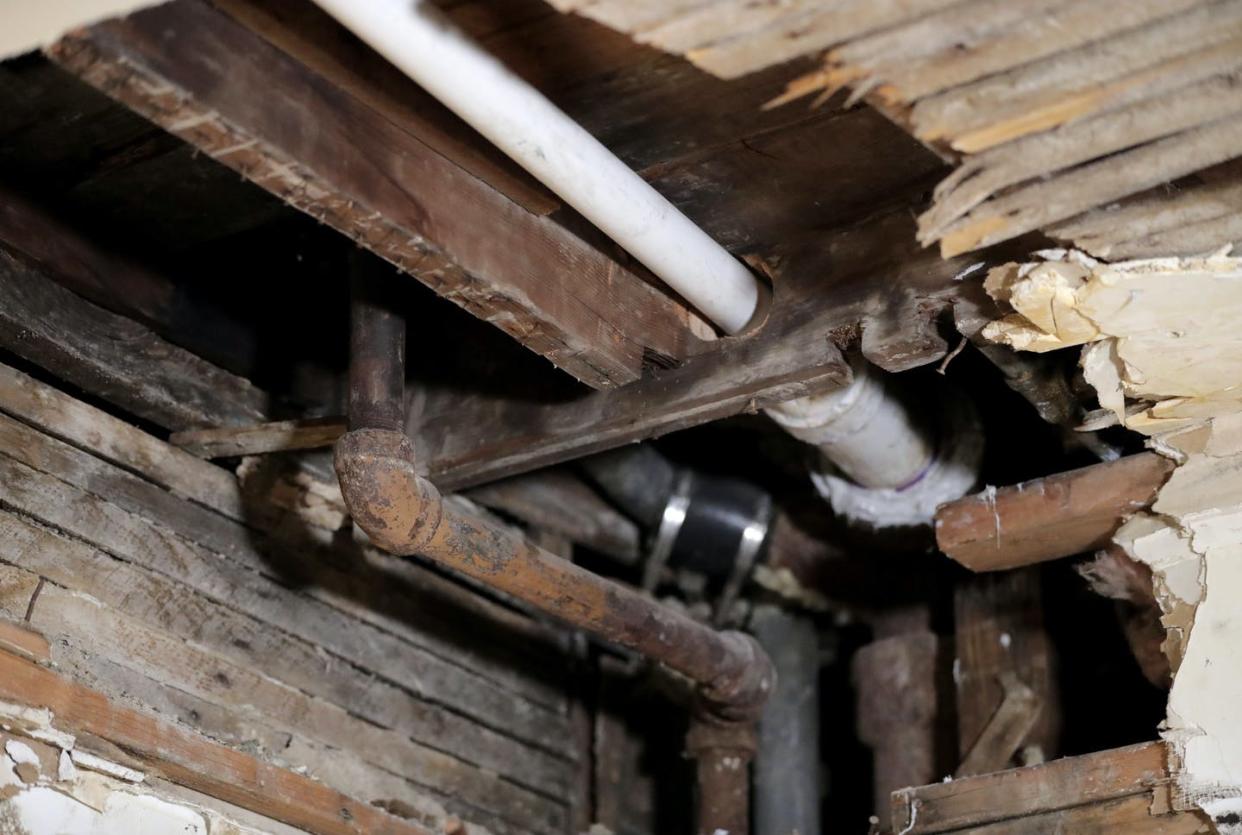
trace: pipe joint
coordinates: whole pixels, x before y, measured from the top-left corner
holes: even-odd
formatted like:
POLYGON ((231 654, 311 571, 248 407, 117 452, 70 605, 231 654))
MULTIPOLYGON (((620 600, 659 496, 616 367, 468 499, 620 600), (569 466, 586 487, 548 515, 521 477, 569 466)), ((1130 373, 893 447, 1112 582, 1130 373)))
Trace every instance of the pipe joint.
POLYGON ((696 714, 724 724, 747 723, 757 720, 776 683, 776 671, 768 655, 752 636, 738 631, 725 631, 718 635, 728 648, 727 664, 716 677, 698 686, 696 714))
POLYGON ((382 549, 398 555, 419 554, 436 537, 444 517, 443 499, 435 487, 416 472, 414 447, 403 432, 383 429, 356 429, 347 433, 338 441, 335 451, 335 466, 346 506, 355 523, 382 549))

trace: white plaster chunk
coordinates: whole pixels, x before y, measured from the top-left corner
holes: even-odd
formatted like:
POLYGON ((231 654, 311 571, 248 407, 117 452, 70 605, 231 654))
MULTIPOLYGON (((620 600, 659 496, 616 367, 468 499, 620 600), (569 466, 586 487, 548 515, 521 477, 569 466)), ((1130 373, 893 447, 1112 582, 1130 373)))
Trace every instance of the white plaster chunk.
POLYGON ((1065 252, 1049 252, 1044 262, 993 269, 984 287, 1011 314, 984 327, 984 336, 1015 348, 1039 351, 1084 344, 1081 362, 1086 380, 1096 388, 1101 406, 1116 415, 1123 425, 1150 436, 1149 446, 1178 463, 1149 512, 1136 513, 1113 538, 1131 557, 1150 566, 1168 637, 1163 646, 1175 670, 1163 736, 1178 753, 1176 808, 1201 808, 1219 822, 1220 832, 1238 831, 1232 822, 1242 810, 1242 723, 1235 719, 1242 697, 1242 521, 1242 279, 1242 260, 1220 253, 1202 258, 1172 258, 1111 264, 1094 263, 1065 252))
POLYGON ((132 783, 141 783, 146 776, 141 772, 81 750, 76 749, 71 752, 72 760, 75 766, 99 772, 132 783))
POLYGON ((39 758, 35 751, 28 745, 16 739, 10 739, 5 741, 5 752, 15 765, 24 763, 32 765, 36 767, 41 767, 41 763, 39 758))

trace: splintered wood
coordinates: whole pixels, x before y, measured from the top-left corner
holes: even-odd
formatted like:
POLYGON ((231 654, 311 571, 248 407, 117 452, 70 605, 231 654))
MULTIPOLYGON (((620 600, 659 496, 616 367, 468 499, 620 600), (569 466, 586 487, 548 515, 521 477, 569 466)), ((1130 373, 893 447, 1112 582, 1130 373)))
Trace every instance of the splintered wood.
POLYGON ((1242 621, 1236 603, 1242 591, 1242 368, 1238 323, 1242 310, 1242 259, 1229 257, 1171 258, 1103 264, 1078 253, 1044 252, 1045 262, 995 268, 984 284, 993 297, 1013 312, 983 329, 985 336, 1019 349, 1041 351, 1083 344, 1081 363, 1085 377, 1118 423, 1149 436, 1149 445, 1177 464, 1149 511, 1135 513, 1113 538, 1131 557, 1150 567, 1166 631, 1165 650, 1174 674, 1164 734, 1177 761, 1175 808, 1201 809, 1218 822, 1236 821, 1242 809, 1242 726, 1236 722, 1236 707, 1242 700, 1242 621))
MULTIPOLYGON (((637 41, 679 54, 715 76, 732 78, 805 55, 823 53, 821 68, 793 80, 772 106, 817 93, 819 102, 844 87, 867 99, 932 148, 961 164, 935 191, 933 205, 919 220, 920 241, 938 244, 946 258, 1040 229, 1097 255, 1201 254, 1242 239, 1242 221, 1236 211, 1214 211, 1242 181, 1232 172, 1223 184, 1202 181, 1196 174, 1242 154, 1242 0, 1090 0, 844 0, 755 3, 748 0, 688 0, 666 3, 636 3, 631 0, 553 0, 553 4, 632 34, 637 41), (1166 220, 1155 240, 1132 237, 1110 220, 1115 202, 1138 195, 1166 220), (1159 206, 1171 199, 1165 184, 1178 183, 1172 196, 1185 205, 1180 221, 1159 206), (1076 225, 1092 218, 1110 227, 1104 241, 1076 225)), ((1126 206, 1127 217, 1146 212, 1126 206)))

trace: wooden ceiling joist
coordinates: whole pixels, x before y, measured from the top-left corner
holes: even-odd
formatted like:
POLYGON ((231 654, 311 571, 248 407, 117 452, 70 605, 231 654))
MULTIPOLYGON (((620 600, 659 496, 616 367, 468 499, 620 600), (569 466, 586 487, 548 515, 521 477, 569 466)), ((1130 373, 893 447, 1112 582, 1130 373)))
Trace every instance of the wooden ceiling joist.
MULTIPOLYGON (((179 0, 72 34, 48 49, 51 57, 73 73, 284 200, 346 234, 470 312, 495 324, 527 347, 594 388, 628 384, 641 376, 645 360, 678 361, 691 341, 686 310, 618 260, 601 251, 552 217, 559 203, 453 135, 455 128, 428 99, 419 107, 391 107, 392 89, 380 89, 322 49, 303 61, 208 4, 179 0)), ((281 46, 295 51, 340 32, 311 32, 301 39, 280 28, 281 46)), ((422 95, 410 82, 409 98, 422 95)))

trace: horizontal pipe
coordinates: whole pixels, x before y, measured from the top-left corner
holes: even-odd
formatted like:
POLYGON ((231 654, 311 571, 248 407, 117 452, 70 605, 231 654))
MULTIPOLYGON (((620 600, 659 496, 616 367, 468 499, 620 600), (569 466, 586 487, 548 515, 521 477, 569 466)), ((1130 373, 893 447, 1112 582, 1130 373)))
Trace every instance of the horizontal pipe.
POLYGON ((1173 462, 1150 451, 1008 487, 995 488, 942 505, 935 516, 935 531, 938 545, 944 553, 973 571, 996 571, 1074 555, 1107 546, 1126 516, 1148 507, 1173 469, 1173 462))
POLYGON ((396 555, 421 555, 514 597, 543 612, 604 639, 637 651, 698 682, 701 695, 717 713, 743 718, 759 708, 772 685, 771 664, 753 639, 739 632, 718 632, 626 587, 601 578, 528 542, 520 533, 469 510, 467 504, 444 499, 432 484, 416 472, 413 447, 404 433, 380 429, 357 429, 346 434, 336 445, 336 466, 345 503, 355 521, 379 547, 396 555))
POLYGON ((323 9, 435 97, 625 249, 708 318, 729 334, 740 332, 753 318, 761 292, 755 276, 745 267, 576 122, 462 32, 426 0, 314 0, 323 9))

